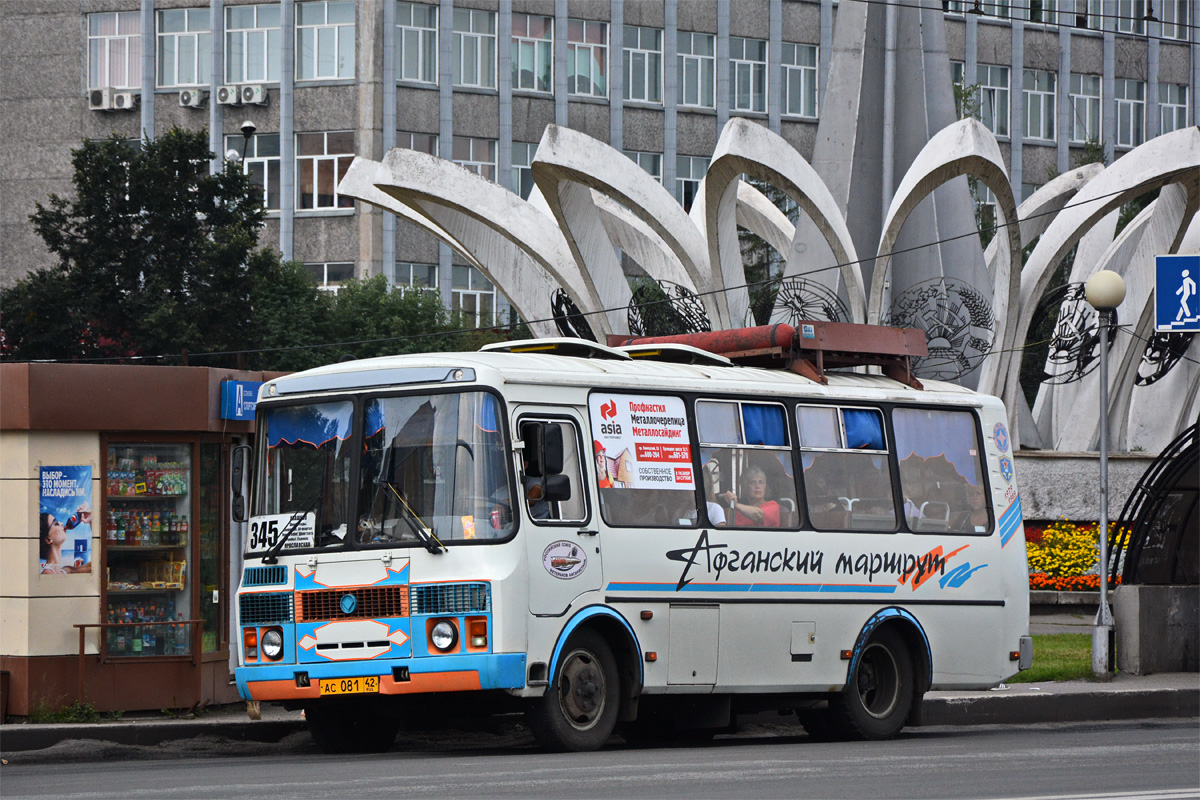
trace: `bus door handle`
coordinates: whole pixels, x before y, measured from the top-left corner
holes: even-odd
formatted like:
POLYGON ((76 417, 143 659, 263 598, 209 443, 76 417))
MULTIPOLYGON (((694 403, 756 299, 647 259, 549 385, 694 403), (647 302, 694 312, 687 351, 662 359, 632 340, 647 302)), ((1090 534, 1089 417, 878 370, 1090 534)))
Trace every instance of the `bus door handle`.
POLYGON ((598 535, 598 530, 580 530, 576 532, 578 536, 594 536, 598 535))

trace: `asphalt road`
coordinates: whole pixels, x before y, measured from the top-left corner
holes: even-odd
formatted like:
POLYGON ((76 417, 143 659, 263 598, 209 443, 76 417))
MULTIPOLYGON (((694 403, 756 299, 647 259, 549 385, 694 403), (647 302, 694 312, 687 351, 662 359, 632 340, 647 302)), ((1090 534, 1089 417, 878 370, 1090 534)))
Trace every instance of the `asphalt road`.
POLYGON ((246 797, 351 798, 675 798, 990 798, 1132 800, 1200 798, 1200 729, 1195 720, 913 729, 891 742, 826 744, 810 742, 805 736, 763 729, 700 746, 634 749, 615 742, 599 753, 548 754, 537 751, 520 732, 469 736, 434 732, 383 755, 335 757, 318 754, 300 733, 276 745, 238 745, 241 756, 224 755, 221 743, 175 745, 173 752, 107 751, 91 761, 69 761, 67 749, 56 760, 50 751, 0 767, 0 792, 6 800, 29 798, 198 798, 246 797))

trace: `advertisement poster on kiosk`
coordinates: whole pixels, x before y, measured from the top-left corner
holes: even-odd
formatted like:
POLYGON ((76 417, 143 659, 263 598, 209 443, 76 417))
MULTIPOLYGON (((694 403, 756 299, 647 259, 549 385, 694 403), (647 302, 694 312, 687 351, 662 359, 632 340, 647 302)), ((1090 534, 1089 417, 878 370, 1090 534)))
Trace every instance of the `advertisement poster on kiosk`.
POLYGON ((40 495, 40 512, 38 518, 39 558, 39 572, 43 575, 58 575, 78 573, 90 573, 92 569, 92 466, 41 466, 39 475, 40 495))

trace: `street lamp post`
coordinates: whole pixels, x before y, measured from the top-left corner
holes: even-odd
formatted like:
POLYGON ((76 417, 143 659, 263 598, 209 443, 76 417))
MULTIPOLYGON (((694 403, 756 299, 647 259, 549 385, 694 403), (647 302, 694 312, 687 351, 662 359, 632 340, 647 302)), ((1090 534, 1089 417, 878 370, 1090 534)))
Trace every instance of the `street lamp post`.
POLYGON ((1100 602, 1093 628, 1092 668, 1096 676, 1107 677, 1111 675, 1111 661, 1112 618, 1107 596, 1108 570, 1108 440, 1109 424, 1108 401, 1108 332, 1113 313, 1125 297, 1125 286, 1122 277, 1111 270, 1099 270, 1085 284, 1085 299, 1098 311, 1100 344, 1100 427, 1099 438, 1100 460, 1100 501, 1098 526, 1100 559, 1099 572, 1100 602))

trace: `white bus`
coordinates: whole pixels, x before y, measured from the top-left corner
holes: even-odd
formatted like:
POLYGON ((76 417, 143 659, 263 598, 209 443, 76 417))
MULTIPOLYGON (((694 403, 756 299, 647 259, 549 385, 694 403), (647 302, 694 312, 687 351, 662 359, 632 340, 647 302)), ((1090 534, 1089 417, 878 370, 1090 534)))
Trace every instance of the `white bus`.
MULTIPOLYGON (((907 379, 902 358, 884 357, 887 376, 825 370, 832 363, 871 363, 870 353, 833 352, 830 331, 862 327, 816 323, 800 333, 775 325, 765 347, 748 328, 729 357, 679 344, 601 345, 570 338, 507 343, 477 352, 400 356, 341 363, 272 380, 260 392, 250 526, 238 599, 239 689, 244 698, 304 709, 315 742, 326 751, 380 751, 391 746, 401 720, 454 711, 525 711, 530 728, 544 747, 577 751, 599 748, 616 729, 630 742, 732 730, 739 715, 775 708, 796 715, 811 735, 834 738, 885 738, 920 720, 921 698, 927 690, 992 688, 1033 661, 1028 628, 1028 582, 1020 503, 1001 402, 958 386, 907 379)), ((728 333, 682 339, 718 351, 728 333)))

